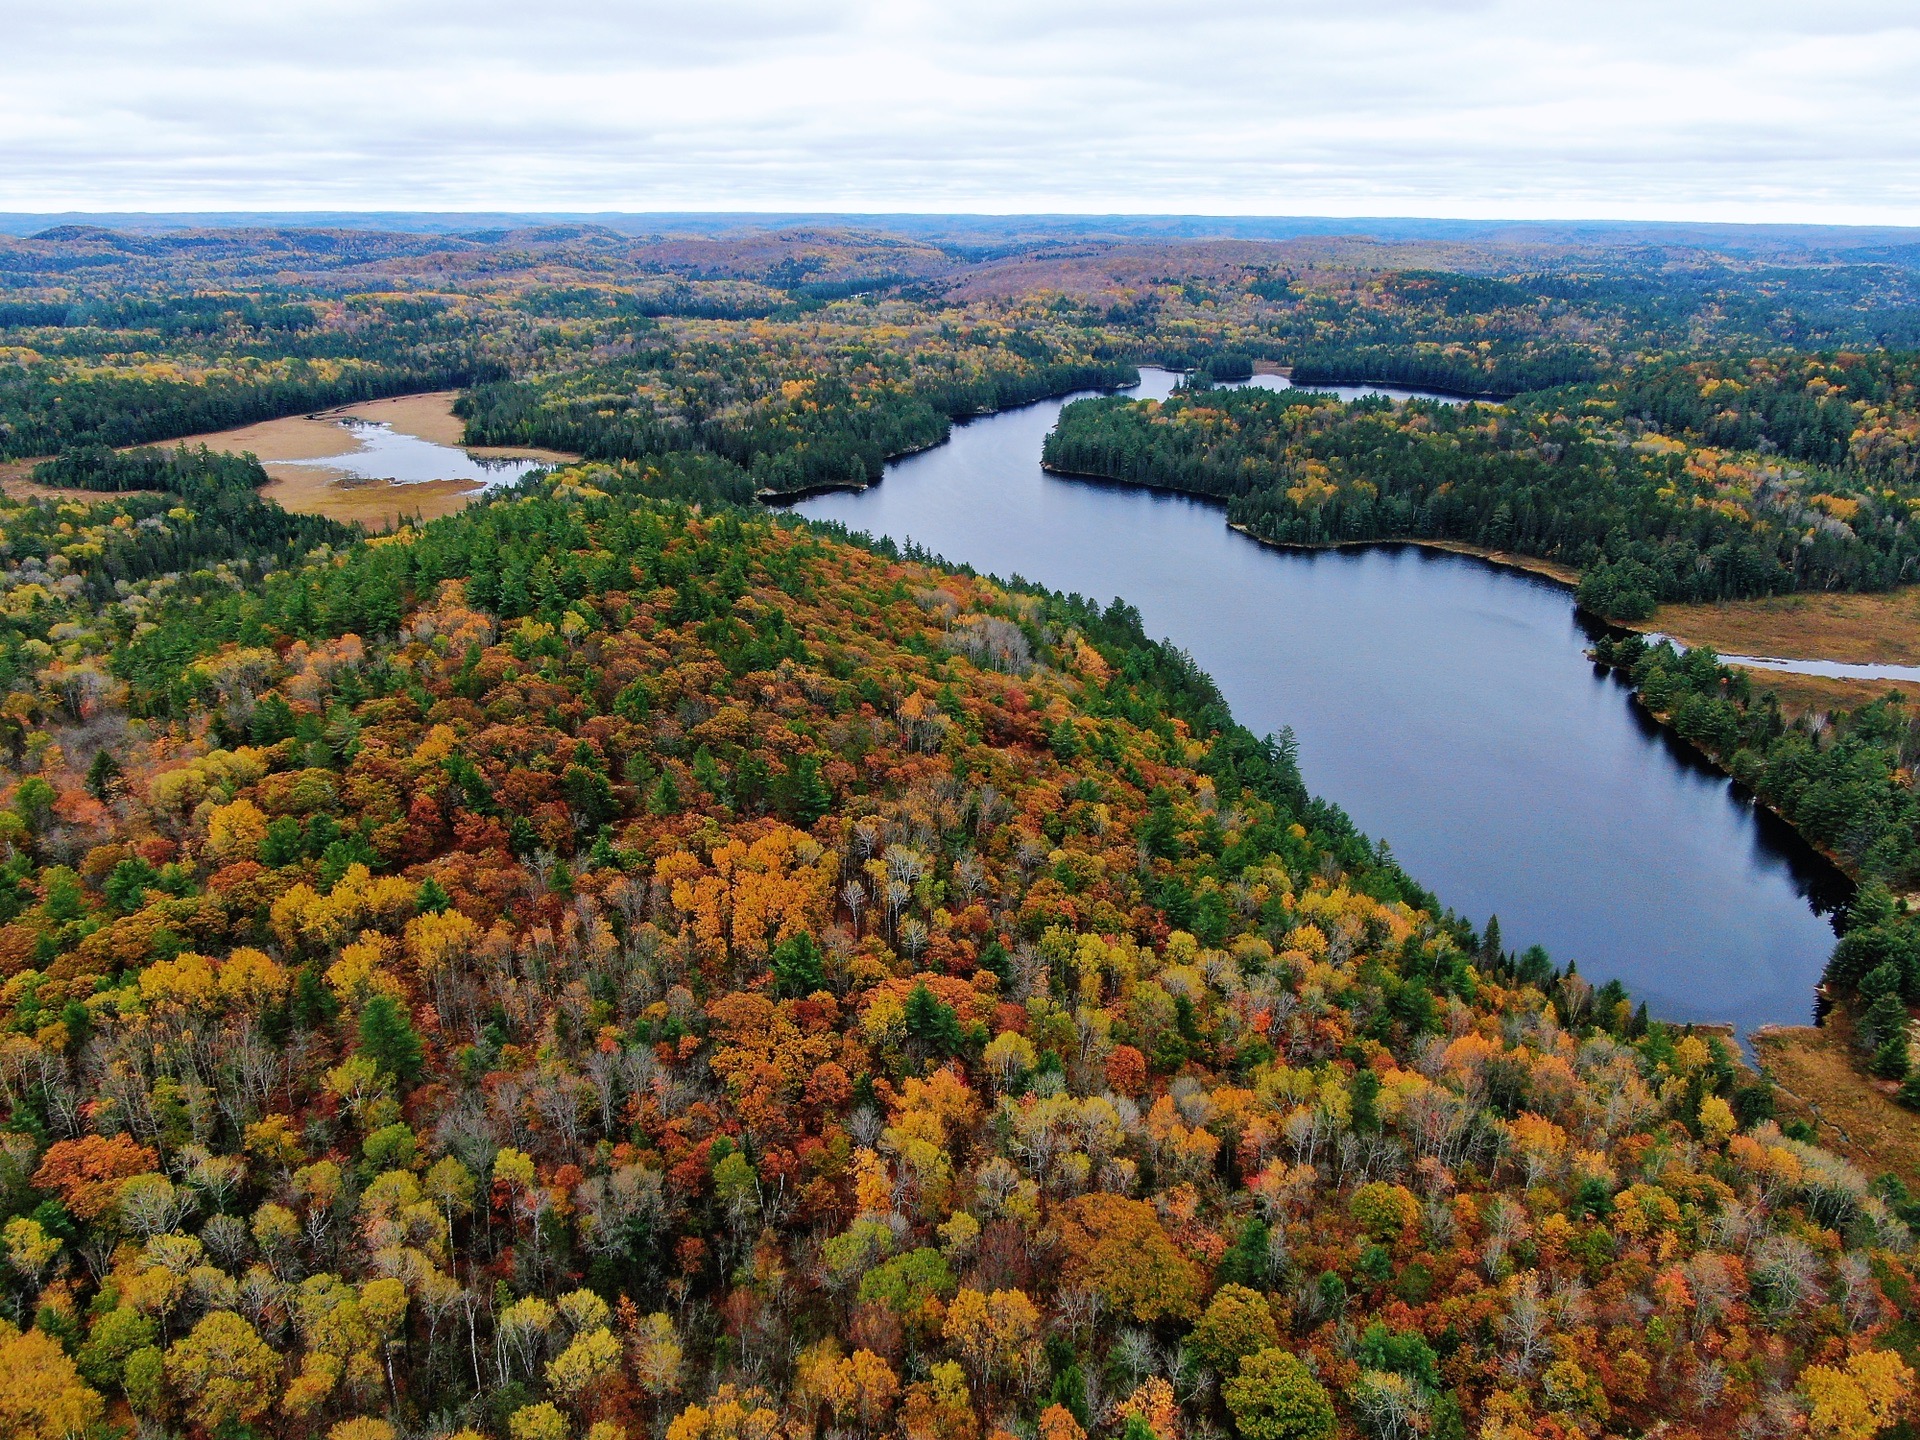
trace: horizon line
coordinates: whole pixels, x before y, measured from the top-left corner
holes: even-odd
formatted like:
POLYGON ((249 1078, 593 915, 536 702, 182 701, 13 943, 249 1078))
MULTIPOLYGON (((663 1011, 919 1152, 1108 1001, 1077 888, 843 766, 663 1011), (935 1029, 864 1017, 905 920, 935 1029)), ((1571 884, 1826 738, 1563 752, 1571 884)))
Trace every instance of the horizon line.
POLYGON ((727 220, 1019 221, 1168 223, 1193 222, 1238 226, 1280 223, 1328 225, 1349 224, 1497 227, 1577 227, 1742 230, 1900 231, 1920 233, 1920 223, 1851 220, 1659 218, 1569 214, 1556 216, 1313 212, 1243 212, 1156 210, 756 208, 420 208, 371 206, 237 207, 216 209, 72 208, 0 208, 0 223, 27 221, 309 221, 336 218, 458 220, 514 219, 591 221, 600 219, 727 220))

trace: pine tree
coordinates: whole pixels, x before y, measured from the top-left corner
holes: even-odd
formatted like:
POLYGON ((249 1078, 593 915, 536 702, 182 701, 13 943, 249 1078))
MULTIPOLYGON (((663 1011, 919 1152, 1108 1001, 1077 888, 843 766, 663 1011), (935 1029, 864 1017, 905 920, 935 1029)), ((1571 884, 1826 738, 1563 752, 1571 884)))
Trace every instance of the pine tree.
POLYGON ((1870 1048, 1877 1049, 1893 1037, 1904 1035, 1909 1019, 1907 1008, 1896 992, 1883 990, 1868 1006, 1860 1022, 1862 1040, 1870 1048))
POLYGON ((88 793, 104 804, 123 772, 122 767, 109 751, 102 749, 96 753, 86 775, 85 786, 88 793))
POLYGON ((1489 917, 1480 945, 1479 954, 1482 965, 1490 968, 1497 966, 1503 961, 1504 955, 1500 923, 1497 914, 1489 917))
POLYGON ((940 1056, 953 1056, 965 1046, 965 1037, 954 1009, 934 996, 923 983, 910 992, 905 1008, 904 1023, 909 1037, 930 1052, 940 1056))
POLYGON ((680 795, 670 773, 663 769, 649 799, 649 811, 658 816, 669 816, 679 813, 682 803, 680 795))
POLYGON ((772 788, 776 807, 784 818, 802 828, 810 827, 832 807, 832 795, 821 774, 818 761, 812 756, 804 756, 791 763, 786 772, 775 779, 772 788))
POLYGON ((784 998, 804 998, 826 988, 821 951, 812 936, 803 933, 783 942, 773 951, 772 963, 776 992, 784 998))
POLYGON ((395 1000, 390 996, 376 995, 366 1003, 359 1020, 360 1051, 374 1060, 381 1071, 390 1074, 404 1084, 419 1076, 424 1058, 424 1049, 421 1039, 395 1000))

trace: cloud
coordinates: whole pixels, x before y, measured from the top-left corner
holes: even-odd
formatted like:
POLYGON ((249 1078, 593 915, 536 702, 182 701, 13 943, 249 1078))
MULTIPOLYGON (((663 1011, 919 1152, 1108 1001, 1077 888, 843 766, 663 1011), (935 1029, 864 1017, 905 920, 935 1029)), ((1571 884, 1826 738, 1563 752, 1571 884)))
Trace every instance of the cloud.
POLYGON ((404 0, 400 3, 78 0, 13 18, 9 84, 0 94, 0 208, 948 209, 1920 220, 1920 23, 1910 3, 1789 4, 1772 1, 1359 0, 1221 0, 1203 7, 1128 0, 982 0, 966 5, 880 0, 837 3, 404 0))

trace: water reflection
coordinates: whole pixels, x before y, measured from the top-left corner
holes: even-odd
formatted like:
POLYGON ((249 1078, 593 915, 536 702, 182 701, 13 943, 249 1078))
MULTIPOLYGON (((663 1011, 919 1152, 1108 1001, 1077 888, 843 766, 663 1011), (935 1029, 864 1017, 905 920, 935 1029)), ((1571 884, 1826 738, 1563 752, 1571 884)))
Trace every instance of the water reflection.
POLYGON ((532 459, 477 456, 467 450, 441 445, 395 429, 388 423, 348 419, 339 422, 360 442, 357 449, 330 457, 276 462, 338 471, 356 479, 415 483, 434 480, 464 480, 494 486, 512 483, 544 463, 532 459))

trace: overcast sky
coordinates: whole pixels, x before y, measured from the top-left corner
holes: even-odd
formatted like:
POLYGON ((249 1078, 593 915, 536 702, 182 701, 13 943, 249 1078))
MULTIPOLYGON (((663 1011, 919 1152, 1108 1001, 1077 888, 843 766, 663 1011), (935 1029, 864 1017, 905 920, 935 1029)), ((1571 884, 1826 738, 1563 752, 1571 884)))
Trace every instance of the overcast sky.
POLYGON ((385 0, 5 0, 0 5, 0 209, 734 209, 1151 212, 1645 218, 1920 223, 1920 2, 1905 0, 1170 0, 844 0, 385 0))

